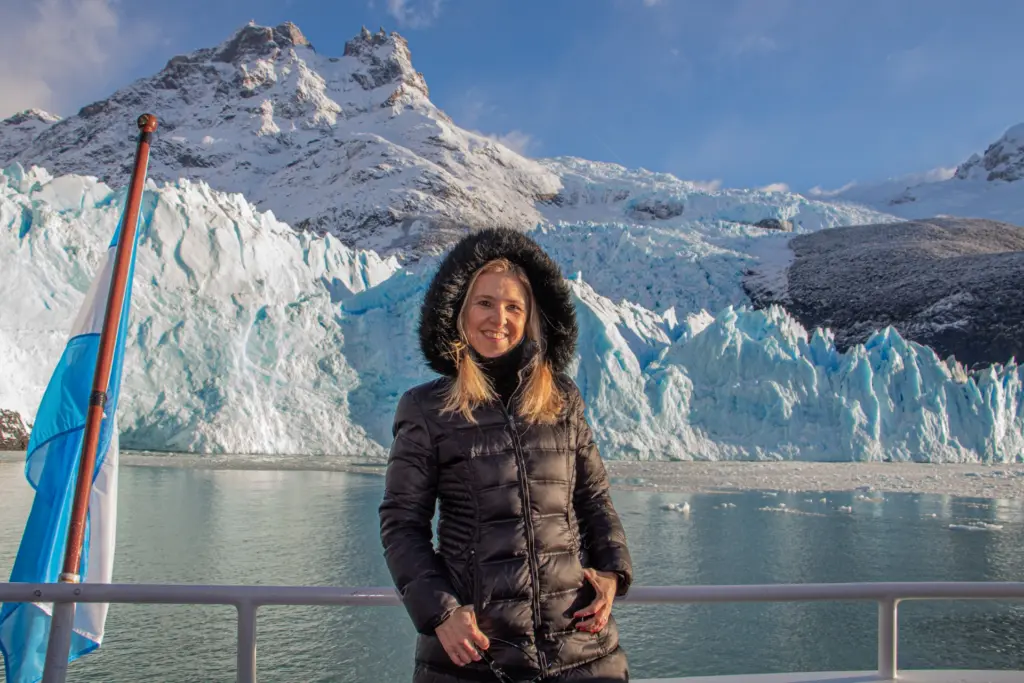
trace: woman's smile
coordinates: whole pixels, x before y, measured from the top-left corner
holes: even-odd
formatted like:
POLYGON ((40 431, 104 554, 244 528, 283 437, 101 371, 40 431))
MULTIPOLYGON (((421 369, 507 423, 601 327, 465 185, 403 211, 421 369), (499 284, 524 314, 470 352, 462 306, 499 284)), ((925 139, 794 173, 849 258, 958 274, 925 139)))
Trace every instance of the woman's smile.
POLYGON ((482 273, 476 280, 469 295, 469 305, 466 312, 465 328, 468 341, 475 351, 485 357, 497 357, 516 347, 524 336, 527 319, 527 293, 521 282, 514 275, 507 273, 482 273))

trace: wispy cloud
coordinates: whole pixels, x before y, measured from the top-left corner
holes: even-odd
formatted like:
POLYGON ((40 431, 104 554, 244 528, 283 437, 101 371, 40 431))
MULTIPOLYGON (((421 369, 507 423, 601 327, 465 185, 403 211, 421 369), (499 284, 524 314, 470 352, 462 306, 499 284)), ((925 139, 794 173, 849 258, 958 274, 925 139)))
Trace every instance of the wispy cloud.
POLYGON ((817 198, 829 198, 838 196, 845 193, 858 185, 855 181, 851 181, 838 188, 832 189, 827 189, 817 185, 809 189, 806 193, 809 196, 817 198))
POLYGON ((783 182, 776 182, 757 188, 758 190, 766 192, 789 192, 790 188, 788 184, 783 182))
POLYGON ((722 188, 722 179, 714 179, 712 180, 699 180, 689 181, 699 190, 710 192, 715 192, 722 188))
POLYGON ((529 157, 536 153, 540 148, 540 141, 532 135, 526 132, 516 129, 503 134, 498 134, 488 133, 474 129, 469 129, 470 132, 498 143, 521 155, 529 157))
POLYGON ((496 107, 490 103, 487 95, 477 88, 470 88, 457 97, 452 104, 452 116, 460 126, 471 128, 478 126, 483 119, 496 111, 496 107))
POLYGON ((539 146, 539 142, 531 134, 518 130, 513 130, 505 134, 496 136, 488 136, 504 145, 514 151, 525 156, 529 156, 533 150, 539 146))
POLYGON ((780 49, 780 42, 772 36, 789 15, 791 7, 789 0, 739 0, 732 11, 727 15, 722 33, 721 51, 727 56, 733 58, 774 52, 780 49))
POLYGON ((833 198, 838 196, 852 194, 857 196, 868 195, 881 196, 887 193, 893 194, 909 187, 949 180, 955 174, 956 166, 948 167, 940 166, 925 171, 907 174, 888 178, 882 181, 866 182, 851 181, 838 188, 828 189, 817 186, 811 188, 804 194, 817 198, 833 198))
POLYGON ((458 125, 471 132, 495 141, 524 156, 530 156, 539 150, 540 142, 535 136, 519 129, 514 129, 502 134, 484 132, 481 128, 502 128, 500 120, 496 122, 496 114, 501 111, 490 99, 488 95, 478 88, 470 88, 453 102, 453 119, 458 125))
POLYGON ((938 167, 925 172, 919 176, 923 182, 939 182, 952 178, 956 172, 957 166, 951 167, 938 167))
POLYGON ((443 0, 387 0, 387 12, 398 21, 400 27, 415 29, 428 28, 440 17, 443 0))
POLYGON ((0 117, 5 117, 24 109, 41 108, 59 113, 89 91, 118 76, 125 57, 151 41, 156 34, 152 27, 138 23, 127 25, 117 13, 115 0, 42 0, 38 2, 0 5, 0 40, 5 46, 0 58, 0 117))

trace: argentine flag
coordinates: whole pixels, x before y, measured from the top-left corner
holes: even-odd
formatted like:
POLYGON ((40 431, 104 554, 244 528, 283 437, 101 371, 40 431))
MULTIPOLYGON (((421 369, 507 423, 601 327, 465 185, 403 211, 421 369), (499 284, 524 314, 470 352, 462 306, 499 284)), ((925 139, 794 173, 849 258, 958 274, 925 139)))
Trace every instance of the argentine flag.
MULTIPOLYGON (((25 474, 36 493, 10 578, 11 582, 56 583, 62 570, 70 517, 102 327, 113 272, 116 249, 125 218, 122 213, 121 223, 74 323, 69 340, 44 393, 29 440, 25 474)), ((118 434, 116 418, 135 263, 135 247, 133 243, 100 433, 80 569, 82 583, 109 583, 112 577, 116 519, 118 459, 118 434)), ((51 622, 52 603, 6 603, 0 610, 0 644, 8 683, 36 683, 42 676, 51 622)), ((78 603, 76 607, 69 662, 101 646, 108 604, 78 603)))

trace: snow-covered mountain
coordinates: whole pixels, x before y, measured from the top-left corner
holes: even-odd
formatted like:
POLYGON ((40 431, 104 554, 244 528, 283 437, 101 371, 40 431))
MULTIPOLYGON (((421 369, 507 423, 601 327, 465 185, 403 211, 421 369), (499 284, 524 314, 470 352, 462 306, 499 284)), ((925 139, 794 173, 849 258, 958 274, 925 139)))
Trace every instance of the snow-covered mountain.
POLYGON ((31 109, 14 115, 0 122, 0 165, 4 164, 2 160, 12 159, 31 145, 36 138, 52 125, 60 121, 60 117, 38 109, 31 109))
POLYGON ((954 176, 958 180, 976 180, 1012 182, 1024 179, 1024 123, 1012 127, 998 140, 989 146, 982 155, 974 154, 964 163, 958 167, 954 176))
POLYGON ((95 176, 114 186, 125 184, 132 168, 136 117, 143 111, 157 114, 159 142, 151 150, 150 178, 173 182, 182 177, 204 181, 217 190, 243 193, 259 210, 269 210, 295 228, 332 232, 347 243, 384 253, 433 251, 467 228, 499 224, 522 228, 534 225, 540 218, 535 202, 554 196, 561 187, 555 174, 492 139, 461 129, 429 100, 426 81, 413 67, 406 41, 400 35, 365 31, 346 44, 343 57, 320 56, 295 25, 288 22, 275 28, 247 24, 222 44, 172 58, 158 74, 137 81, 59 123, 39 112, 28 118, 50 125, 27 128, 20 115, 0 124, 0 168, 18 160, 25 168, 38 164, 57 176, 70 173, 95 176))
MULTIPOLYGON (((704 289, 691 293, 687 284, 709 274, 701 258, 670 257, 703 247, 696 228, 682 229, 671 245, 669 231, 637 225, 605 228, 584 224, 535 232, 561 263, 582 251, 611 254, 601 266, 587 264, 596 277, 629 281, 629 291, 642 292, 666 277, 664 269, 636 267, 643 251, 660 252, 678 273, 677 307, 658 311, 600 294, 582 273, 571 276, 582 333, 575 371, 605 457, 652 459, 729 458, 845 460, 885 459, 1010 461, 1024 456, 1024 371, 1012 363, 972 374, 888 329, 841 354, 828 333, 809 334, 780 308, 750 311, 738 282, 750 256, 719 256, 704 289), (583 229, 600 241, 581 250, 583 229)), ((390 441, 390 422, 399 394, 411 384, 429 378, 416 344, 416 316, 434 264, 429 257, 407 267, 345 246, 333 237, 299 233, 249 205, 241 195, 219 193, 201 182, 181 181, 146 191, 121 411, 122 443, 129 448, 207 452, 380 456, 390 441)), ((31 418, 97 261, 117 223, 125 195, 93 179, 14 168, 6 170, 0 183, 0 261, 8 274, 0 283, 0 403, 31 418)), ((757 238, 753 228, 722 228, 735 247, 757 238)), ((760 232, 765 244, 783 244, 785 234, 760 232)))
POLYGON ((986 219, 1024 225, 1024 123, 1012 127, 981 154, 974 154, 954 169, 941 169, 900 177, 877 183, 853 184, 835 191, 812 190, 809 194, 814 197, 834 202, 859 204, 906 219, 923 219, 939 216, 955 216, 986 219))
POLYGON ((254 206, 297 228, 331 232, 351 246, 405 256, 436 252, 470 227, 507 225, 523 229, 542 224, 585 221, 651 224, 669 228, 692 223, 732 223, 812 230, 844 224, 892 219, 892 214, 855 206, 837 209, 835 203, 786 192, 718 190, 659 173, 573 158, 531 160, 486 137, 461 128, 430 101, 425 78, 414 69, 406 41, 399 35, 364 31, 346 43, 343 57, 320 56, 293 23, 274 28, 247 24, 222 44, 172 58, 158 74, 137 81, 62 121, 42 111, 25 112, 0 123, 0 165, 42 166, 55 175, 74 174, 94 176, 115 187, 126 183, 134 155, 135 118, 144 110, 159 117, 158 143, 152 147, 149 176, 158 181, 203 180, 217 190, 242 193, 254 206))

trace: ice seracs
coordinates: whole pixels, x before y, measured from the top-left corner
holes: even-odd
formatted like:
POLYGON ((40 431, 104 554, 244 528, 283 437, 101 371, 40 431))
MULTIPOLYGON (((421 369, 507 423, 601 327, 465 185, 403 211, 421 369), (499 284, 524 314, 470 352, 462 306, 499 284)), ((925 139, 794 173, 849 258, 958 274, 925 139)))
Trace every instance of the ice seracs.
MULTIPOLYGON (((241 196, 215 192, 201 182, 183 181, 145 191, 133 303, 132 336, 128 343, 121 412, 122 444, 125 448, 224 453, 380 453, 380 447, 348 416, 348 399, 358 376, 344 358, 345 337, 337 323, 338 305, 348 297, 382 282, 399 267, 396 261, 346 247, 333 237, 299 234, 269 214, 256 212, 241 196)), ((0 405, 32 417, 100 255, 114 233, 123 206, 124 190, 114 192, 94 179, 66 177, 55 179, 36 169, 26 173, 17 168, 0 177, 0 258, 7 275, 0 284, 0 377, 0 405)))
MULTIPOLYGON (((405 268, 372 252, 351 250, 333 237, 300 233, 255 208, 240 195, 217 192, 203 182, 183 181, 147 189, 122 406, 126 448, 224 453, 381 455, 390 441, 391 417, 401 391, 431 377, 418 353, 414 325, 434 263, 429 258, 405 268)), ((1015 362, 971 372, 886 328, 841 353, 829 331, 806 330, 778 306, 755 311, 743 303, 739 279, 743 259, 722 260, 720 277, 707 277, 704 293, 695 298, 666 288, 675 304, 660 312, 600 293, 580 272, 569 278, 581 332, 574 372, 604 457, 612 459, 716 459, 1014 461, 1024 456, 1024 376, 1015 362), (703 302, 734 302, 708 310, 703 302)), ((115 229, 125 195, 92 178, 51 176, 43 170, 14 167, 5 170, 0 187, 0 259, 8 275, 0 283, 0 405, 31 419, 99 255, 115 229)), ((630 258, 593 267, 611 291, 646 291, 646 283, 662 282, 662 273, 630 258)), ((603 239, 581 243, 577 229, 536 232, 556 258, 599 264, 590 250, 609 252, 603 239)), ((708 275, 708 262, 691 257, 679 235, 664 265, 708 275)), ((638 226, 616 234, 591 225, 594 235, 618 235, 620 251, 639 254, 649 236, 638 226)))

